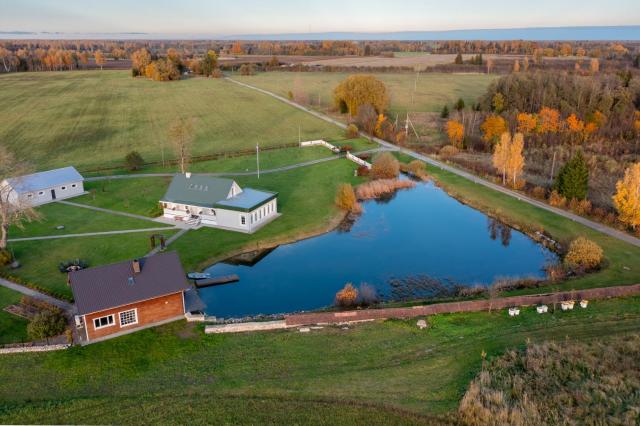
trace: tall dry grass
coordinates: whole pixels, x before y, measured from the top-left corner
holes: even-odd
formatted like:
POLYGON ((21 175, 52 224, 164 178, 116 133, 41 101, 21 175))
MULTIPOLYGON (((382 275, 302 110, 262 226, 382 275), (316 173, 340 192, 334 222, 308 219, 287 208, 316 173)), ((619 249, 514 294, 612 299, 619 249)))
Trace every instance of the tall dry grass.
POLYGON ((592 342, 561 341, 530 345, 525 350, 517 351, 513 350, 489 363, 471 383, 460 404, 459 411, 461 423, 468 425, 527 425, 594 424, 636 425, 640 418, 640 335, 634 334, 592 342))
POLYGON ((416 185, 415 182, 407 180, 391 179, 379 179, 359 185, 356 189, 356 197, 360 200, 374 199, 386 194, 391 193, 397 190, 402 189, 412 188, 416 185))

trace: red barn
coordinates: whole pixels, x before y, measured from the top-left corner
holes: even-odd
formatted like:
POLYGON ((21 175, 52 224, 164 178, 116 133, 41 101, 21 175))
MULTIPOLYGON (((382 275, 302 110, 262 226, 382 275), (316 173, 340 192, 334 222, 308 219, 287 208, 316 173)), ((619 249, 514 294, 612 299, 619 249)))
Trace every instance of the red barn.
POLYGON ((176 252, 168 252, 137 260, 128 261, 71 272, 69 278, 77 310, 76 324, 80 338, 86 343, 117 336, 151 326, 183 318, 185 313, 185 294, 190 288, 176 252))

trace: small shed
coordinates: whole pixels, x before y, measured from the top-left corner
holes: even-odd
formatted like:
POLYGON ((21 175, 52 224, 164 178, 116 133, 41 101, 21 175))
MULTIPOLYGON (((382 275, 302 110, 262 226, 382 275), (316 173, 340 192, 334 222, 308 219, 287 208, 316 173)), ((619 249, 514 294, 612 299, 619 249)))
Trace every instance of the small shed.
POLYGON ((8 199, 10 203, 19 206, 36 206, 81 195, 85 192, 83 186, 84 178, 73 166, 66 167, 17 177, 5 179, 0 185, 4 193, 8 193, 8 199))

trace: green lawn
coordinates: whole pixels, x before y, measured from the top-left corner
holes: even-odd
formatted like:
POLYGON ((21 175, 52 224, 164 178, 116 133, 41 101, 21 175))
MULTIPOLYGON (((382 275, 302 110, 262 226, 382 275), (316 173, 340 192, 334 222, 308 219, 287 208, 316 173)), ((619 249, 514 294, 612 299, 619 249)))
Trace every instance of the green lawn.
MULTIPOLYGON (((40 220, 25 223, 23 230, 13 226, 10 230, 10 238, 19 238, 97 232, 151 228, 161 227, 166 225, 145 220, 120 216, 57 203, 52 203, 36 208, 41 216, 40 220), (62 224, 65 228, 59 231, 55 228, 62 224)), ((70 201, 79 201, 82 197, 70 201)))
POLYGON ((12 314, 5 312, 3 309, 7 306, 18 303, 23 295, 19 293, 4 287, 0 287, 0 345, 4 344, 24 341, 28 340, 27 337, 26 327, 28 322, 27 320, 12 314))
POLYGON ((131 78, 129 71, 80 71, 71 73, 66 72, 17 73, 0 75, 0 92, 3 100, 0 104, 0 138, 18 158, 29 159, 38 170, 73 165, 80 169, 121 164, 126 154, 132 150, 138 150, 147 161, 161 160, 163 151, 166 159, 175 157, 167 141, 167 130, 175 116, 196 117, 196 139, 192 151, 193 155, 252 148, 258 143, 263 146, 297 142, 299 127, 303 140, 323 138, 331 139, 344 137, 342 130, 264 95, 223 80, 194 78, 175 82, 159 82, 131 78))
POLYGON ((60 352, 3 356, 0 362, 0 423, 180 423, 186 420, 194 424, 213 423, 326 423, 329 415, 332 423, 434 423, 433 416, 453 415, 469 381, 480 371, 482 351, 491 358, 510 348, 523 347, 526 341, 604 339, 609 336, 640 331, 640 298, 592 301, 588 309, 538 315, 533 308, 525 308, 518 318, 509 318, 505 311, 441 315, 429 317, 430 328, 421 331, 415 325, 416 320, 375 322, 349 326, 347 330, 335 326, 300 334, 297 330, 225 335, 202 335, 201 328, 181 322, 140 332, 105 342, 60 352))
MULTIPOLYGON (((439 112, 446 103, 450 106, 461 97, 469 105, 477 101, 480 96, 484 94, 488 85, 498 77, 492 75, 478 74, 424 73, 419 75, 416 85, 416 75, 412 73, 378 73, 374 75, 384 82, 389 90, 391 96, 390 113, 393 118, 397 114, 401 115, 407 112, 439 112)), ((286 97, 289 91, 304 93, 310 100, 313 106, 318 106, 318 98, 320 102, 321 109, 331 106, 333 102, 332 97, 333 90, 344 78, 353 73, 333 72, 268 72, 252 76, 235 76, 234 78, 247 83, 273 92, 286 97)))
POLYGON ((138 177, 140 178, 103 180, 85 183, 85 189, 91 193, 73 200, 78 203, 130 213, 152 217, 160 216, 157 207, 159 201, 166 191, 171 180, 171 177, 138 177))
POLYGON ((551 289, 567 290, 640 283, 640 248, 608 236, 551 212, 538 208, 509 196, 495 191, 448 172, 429 166, 427 171, 451 193, 476 208, 508 218, 510 223, 533 229, 544 230, 566 247, 570 241, 580 236, 586 237, 594 241, 603 248, 605 255, 605 266, 601 271, 588 274, 582 277, 570 280, 561 284, 550 286, 546 289, 536 288, 517 293, 538 293, 551 289))
MULTIPOLYGON (((7 271, 12 275, 19 277, 55 293, 70 297, 71 291, 67 284, 67 275, 58 271, 58 263, 78 258, 88 261, 89 266, 96 266, 125 260, 143 256, 150 251, 150 236, 154 232, 141 232, 108 236, 83 237, 33 241, 27 241, 10 243, 10 247, 22 265, 19 269, 7 271)), ((177 231, 173 229, 160 232, 168 238, 177 231)), ((87 210, 89 217, 93 214, 87 210)))

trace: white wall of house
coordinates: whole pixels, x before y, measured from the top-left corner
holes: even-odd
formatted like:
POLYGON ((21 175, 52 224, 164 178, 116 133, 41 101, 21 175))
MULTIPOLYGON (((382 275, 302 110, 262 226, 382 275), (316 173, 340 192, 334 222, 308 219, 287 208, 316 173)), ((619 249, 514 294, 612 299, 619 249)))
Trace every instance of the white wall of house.
POLYGON ((54 201, 54 194, 55 196, 55 200, 60 200, 78 196, 84 193, 83 181, 79 181, 75 182, 71 182, 61 185, 38 189, 31 192, 26 192, 18 194, 13 190, 9 200, 14 204, 18 199, 21 204, 27 204, 32 206, 36 206, 48 203, 54 201))
POLYGON ((246 212, 217 208, 213 209, 196 206, 172 203, 163 203, 163 217, 175 220, 186 220, 192 215, 200 216, 201 224, 205 226, 216 227, 226 229, 232 229, 244 232, 251 232, 259 227, 265 222, 278 214, 277 207, 277 199, 274 199, 250 212, 246 212))

